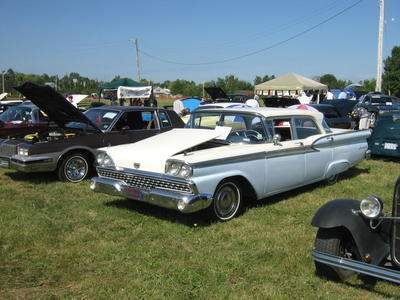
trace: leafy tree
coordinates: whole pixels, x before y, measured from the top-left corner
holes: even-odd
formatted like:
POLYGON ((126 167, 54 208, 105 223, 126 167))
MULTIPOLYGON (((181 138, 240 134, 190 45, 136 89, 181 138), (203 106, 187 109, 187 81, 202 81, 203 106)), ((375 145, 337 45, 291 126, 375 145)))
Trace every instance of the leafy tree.
POLYGON ((323 74, 319 79, 319 81, 323 84, 327 85, 330 89, 336 88, 340 88, 338 86, 338 81, 336 77, 332 74, 323 74))
POLYGON ((319 76, 319 81, 324 84, 328 86, 329 89, 342 89, 348 85, 352 83, 352 82, 348 80, 344 80, 338 79, 332 74, 325 74, 320 77, 319 76))
POLYGON ((376 83, 376 79, 366 79, 364 80, 359 82, 362 86, 362 90, 365 91, 370 92, 375 91, 376 83))
POLYGON ((400 46, 395 46, 392 50, 390 56, 385 59, 384 63, 383 84, 383 88, 386 93, 398 96, 400 97, 400 46))
POLYGON ((253 82, 255 86, 256 85, 257 85, 270 80, 274 79, 275 77, 274 75, 268 76, 270 75, 266 75, 262 77, 260 76, 256 76, 253 82))

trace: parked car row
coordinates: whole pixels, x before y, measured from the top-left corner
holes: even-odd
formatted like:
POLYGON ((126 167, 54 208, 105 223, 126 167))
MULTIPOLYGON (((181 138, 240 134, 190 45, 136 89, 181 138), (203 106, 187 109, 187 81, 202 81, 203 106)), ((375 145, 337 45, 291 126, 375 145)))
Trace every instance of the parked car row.
MULTIPOLYGON (((0 118, 16 131, 5 133, 0 141, 0 166, 24 172, 56 172, 61 180, 76 183, 94 175, 90 181, 90 188, 95 192, 119 196, 186 213, 205 211, 218 221, 228 221, 240 215, 247 203, 320 181, 334 184, 340 174, 360 162, 371 153, 399 156, 400 112, 394 108, 377 110, 373 130, 355 130, 349 113, 355 108, 350 103, 337 105, 333 103, 313 104, 310 110, 266 107, 252 108, 240 103, 211 103, 194 109, 186 125, 174 111, 161 108, 105 106, 90 109, 83 113, 50 87, 26 83, 16 89, 32 101, 8 109, 0 118), (24 118, 32 119, 31 126, 16 126, 24 123, 24 118)), ((374 195, 360 201, 348 199, 334 200, 327 203, 316 212, 311 224, 318 229, 312 254, 318 274, 327 278, 343 279, 356 272, 400 283, 400 272, 386 267, 400 268, 400 228, 398 224, 400 209, 400 178, 395 185, 392 216, 383 214, 383 201, 374 195)))

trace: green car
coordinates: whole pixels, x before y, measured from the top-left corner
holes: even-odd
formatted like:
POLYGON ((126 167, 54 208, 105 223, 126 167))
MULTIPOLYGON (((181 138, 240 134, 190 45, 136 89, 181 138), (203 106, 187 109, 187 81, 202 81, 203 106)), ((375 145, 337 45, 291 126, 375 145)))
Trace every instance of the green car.
POLYGON ((369 149, 371 150, 371 154, 378 155, 396 157, 400 157, 400 111, 392 112, 388 112, 380 113, 374 125, 373 129, 372 134, 369 140, 369 149))

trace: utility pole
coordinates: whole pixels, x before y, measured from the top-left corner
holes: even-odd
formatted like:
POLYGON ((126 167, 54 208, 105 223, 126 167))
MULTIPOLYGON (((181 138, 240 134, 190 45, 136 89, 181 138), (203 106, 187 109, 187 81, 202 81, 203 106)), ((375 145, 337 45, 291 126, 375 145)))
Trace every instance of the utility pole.
POLYGON ((4 69, 2 72, 2 93, 6 92, 5 91, 5 83, 4 76, 6 72, 4 69))
POLYGON ((140 60, 139 47, 138 43, 138 39, 136 38, 135 37, 135 42, 134 40, 136 51, 136 59, 137 75, 137 79, 139 83, 141 79, 140 60))
POLYGON ((379 24, 378 41, 378 45, 377 68, 376 89, 377 92, 381 92, 382 88, 382 67, 383 61, 382 56, 383 42, 384 22, 384 0, 379 0, 380 10, 379 24))

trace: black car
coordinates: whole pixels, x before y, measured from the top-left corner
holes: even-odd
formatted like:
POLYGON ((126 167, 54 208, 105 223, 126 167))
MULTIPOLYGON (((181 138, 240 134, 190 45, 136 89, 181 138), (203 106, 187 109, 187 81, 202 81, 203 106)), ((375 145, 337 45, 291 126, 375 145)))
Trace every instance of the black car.
POLYGON ((286 96, 280 96, 282 97, 276 96, 262 96, 261 98, 264 103, 265 106, 268 107, 278 107, 285 108, 291 106, 300 104, 300 102, 298 99, 286 96))
POLYGON ((342 115, 338 109, 334 106, 329 104, 311 104, 310 106, 316 109, 322 113, 323 113, 326 123, 332 128, 336 128, 349 129, 353 128, 353 123, 351 118, 347 115, 342 115))
POLYGON ((248 100, 253 98, 253 97, 244 93, 237 93, 227 94, 222 88, 214 86, 210 86, 212 87, 206 87, 204 88, 207 93, 211 98, 211 102, 210 100, 206 101, 203 104, 221 102, 229 102, 244 103, 248 100))
POLYGON ((366 110, 370 115, 370 120, 371 126, 374 126, 376 119, 381 112, 385 112, 396 111, 400 110, 400 99, 396 97, 392 96, 385 95, 381 93, 377 92, 371 92, 360 97, 357 103, 354 107, 352 114, 353 118, 358 122, 361 116, 359 111, 366 110))
POLYGON ((370 196, 360 201, 349 199, 340 199, 331 201, 319 208, 312 220, 311 224, 318 229, 312 254, 318 275, 336 280, 343 280, 355 272, 400 284, 400 176, 395 185, 391 215, 383 213, 383 201, 375 196, 370 196))
POLYGON ((50 87, 46 86, 39 86, 32 83, 26 83, 16 88, 20 93, 27 97, 48 116, 49 120, 53 121, 58 126, 49 128, 46 132, 38 132, 27 135, 22 139, 9 139, 0 141, 0 166, 27 172, 42 172, 55 171, 61 181, 78 182, 88 177, 94 164, 95 149, 108 146, 132 143, 171 129, 184 127, 184 123, 174 111, 159 108, 143 107, 105 106, 90 109, 83 114, 60 94, 50 87))

